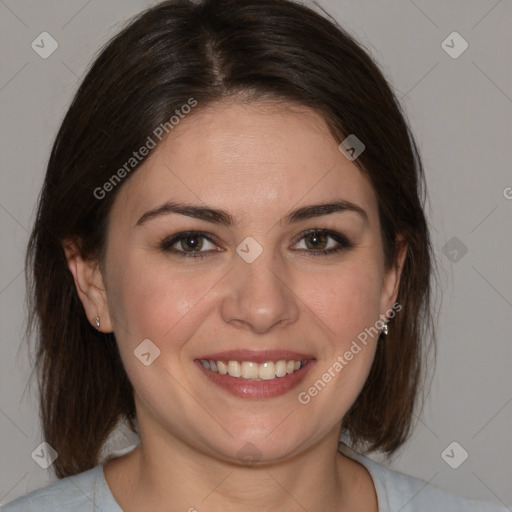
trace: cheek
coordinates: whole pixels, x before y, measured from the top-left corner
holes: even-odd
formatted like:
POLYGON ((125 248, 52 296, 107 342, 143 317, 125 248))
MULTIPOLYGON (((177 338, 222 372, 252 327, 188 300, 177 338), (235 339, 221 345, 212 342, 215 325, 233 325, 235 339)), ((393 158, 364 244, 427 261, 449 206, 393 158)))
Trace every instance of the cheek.
POLYGON ((172 272, 169 267, 135 261, 126 261, 122 270, 113 275, 111 287, 114 291, 109 298, 109 304, 122 339, 128 335, 132 343, 138 340, 150 338, 161 342, 172 335, 178 344, 179 339, 183 337, 183 332, 199 310, 198 306, 201 298, 212 285, 209 278, 196 273, 195 278, 189 273, 172 272))
POLYGON ((373 325, 379 317, 380 311, 381 274, 380 274, 378 262, 369 259, 357 258, 333 268, 332 272, 327 271, 321 274, 309 275, 304 276, 297 280, 297 286, 301 289, 296 293, 301 297, 305 297, 304 302, 326 326, 328 332, 340 343, 354 338, 364 329, 373 325))
POLYGON ((204 295, 218 280, 198 272, 178 272, 167 264, 149 263, 145 259, 125 258, 122 268, 111 274, 109 303, 114 319, 114 329, 124 367, 138 394, 148 407, 155 406, 155 396, 159 400, 162 396, 162 389, 166 389, 169 398, 187 408, 187 395, 183 391, 182 386, 176 386, 170 375, 180 375, 179 382, 186 383, 186 366, 181 359, 181 349, 191 339, 206 315, 204 295), (152 361, 155 353, 159 355, 147 367, 135 355, 149 352, 152 361), (148 344, 145 340, 150 340, 152 344, 148 344), (142 351, 141 346, 148 347, 142 351))
POLYGON ((314 428, 316 416, 320 415, 324 418, 326 425, 335 425, 350 408, 360 393, 368 377, 377 347, 378 333, 372 329, 379 318, 381 276, 379 262, 373 259, 358 258, 339 266, 328 275, 303 280, 304 285, 310 290, 307 305, 321 320, 321 325, 327 326, 324 330, 326 340, 314 373, 308 384, 299 390, 298 400, 310 413, 305 420, 305 425, 314 428))

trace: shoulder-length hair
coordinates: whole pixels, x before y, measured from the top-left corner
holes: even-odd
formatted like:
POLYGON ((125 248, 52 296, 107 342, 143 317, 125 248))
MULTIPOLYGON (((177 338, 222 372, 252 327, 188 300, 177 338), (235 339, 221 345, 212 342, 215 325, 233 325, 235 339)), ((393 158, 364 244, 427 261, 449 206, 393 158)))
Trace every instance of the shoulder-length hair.
POLYGON ((402 234, 408 246, 397 299, 403 310, 393 318, 388 337, 378 345, 371 372, 357 400, 343 418, 341 432, 355 449, 393 454, 409 436, 423 378, 426 341, 436 342, 430 293, 433 257, 424 207, 426 192, 425 181, 418 150, 396 97, 373 59, 337 23, 309 8, 288 0, 170 0, 159 4, 137 16, 105 46, 85 76, 62 123, 52 149, 27 254, 27 277, 30 308, 29 333, 37 328, 36 368, 40 395, 40 410, 44 436, 59 454, 52 467, 59 478, 82 472, 98 464, 101 447, 120 419, 127 420, 135 432, 135 410, 132 387, 121 362, 114 334, 100 334, 90 325, 76 291, 63 249, 64 240, 75 239, 83 256, 101 261, 104 251, 109 211, 120 189, 145 159, 104 195, 105 185, 160 126, 164 126, 193 97, 199 108, 241 93, 250 99, 266 98, 308 106, 323 116, 338 143, 353 133, 367 146, 354 162, 370 180, 377 197, 386 267, 392 266, 397 252, 396 235, 402 234))

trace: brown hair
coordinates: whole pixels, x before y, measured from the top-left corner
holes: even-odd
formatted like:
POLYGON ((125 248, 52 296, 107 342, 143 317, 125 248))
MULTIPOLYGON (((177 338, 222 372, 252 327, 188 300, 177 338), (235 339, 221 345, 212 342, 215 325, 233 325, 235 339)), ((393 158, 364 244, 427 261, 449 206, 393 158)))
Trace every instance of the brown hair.
POLYGON ((121 362, 113 334, 99 334, 89 323, 69 272, 62 245, 65 240, 77 239, 83 256, 102 260, 110 208, 123 183, 98 200, 94 193, 145 143, 150 135, 192 97, 198 102, 197 109, 239 93, 299 103, 322 114, 337 142, 354 133, 367 147, 355 162, 370 180, 377 195, 386 265, 392 265, 396 255, 395 234, 402 233, 408 245, 397 300, 404 308, 390 323, 390 332, 384 343, 379 343, 371 372, 358 398, 343 419, 342 432, 355 449, 393 454, 410 436, 413 413, 422 381, 425 340, 435 341, 431 299, 432 251, 423 205, 426 195, 423 171, 416 146, 394 94, 373 60, 343 29, 314 10, 287 0, 170 0, 141 13, 104 47, 85 77, 63 121, 52 149, 27 254, 30 312, 29 332, 37 326, 36 369, 39 377, 41 418, 45 440, 60 454, 53 466, 58 478, 85 471, 97 464, 101 447, 120 419, 129 420, 135 432, 133 389, 121 362))

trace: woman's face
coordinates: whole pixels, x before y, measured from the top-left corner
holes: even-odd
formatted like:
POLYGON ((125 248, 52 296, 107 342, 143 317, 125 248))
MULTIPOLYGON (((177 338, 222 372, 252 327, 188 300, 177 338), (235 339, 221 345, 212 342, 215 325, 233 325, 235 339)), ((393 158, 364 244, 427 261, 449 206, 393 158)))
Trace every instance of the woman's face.
POLYGON ((269 103, 230 102, 195 111, 181 122, 121 188, 111 211, 106 256, 101 277, 106 291, 102 320, 111 322, 125 368, 134 387, 142 443, 169 441, 222 459, 270 461, 290 457, 329 436, 337 437, 341 420, 357 397, 369 373, 377 342, 376 327, 382 328, 382 317, 394 304, 400 270, 385 270, 376 196, 369 181, 339 149, 320 116, 313 111, 269 103), (205 368, 201 360, 215 360, 214 370, 205 368), (200 234, 178 235, 189 230, 200 234), (296 372, 301 361, 307 364, 296 372))

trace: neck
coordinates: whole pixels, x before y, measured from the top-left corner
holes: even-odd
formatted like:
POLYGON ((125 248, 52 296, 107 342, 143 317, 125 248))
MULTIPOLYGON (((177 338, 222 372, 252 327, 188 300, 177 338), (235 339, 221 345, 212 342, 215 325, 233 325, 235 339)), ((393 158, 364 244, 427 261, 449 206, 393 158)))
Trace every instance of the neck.
POLYGON ((125 511, 188 511, 215 510, 245 512, 258 512, 265 510, 322 512, 326 510, 346 511, 353 510, 358 502, 357 491, 361 491, 363 477, 360 464, 337 452, 338 430, 334 430, 321 441, 302 452, 285 460, 262 464, 256 463, 242 465, 223 460, 200 451, 177 440, 155 436, 145 436, 141 429, 141 442, 138 447, 128 454, 105 464, 105 475, 115 498, 125 511))

